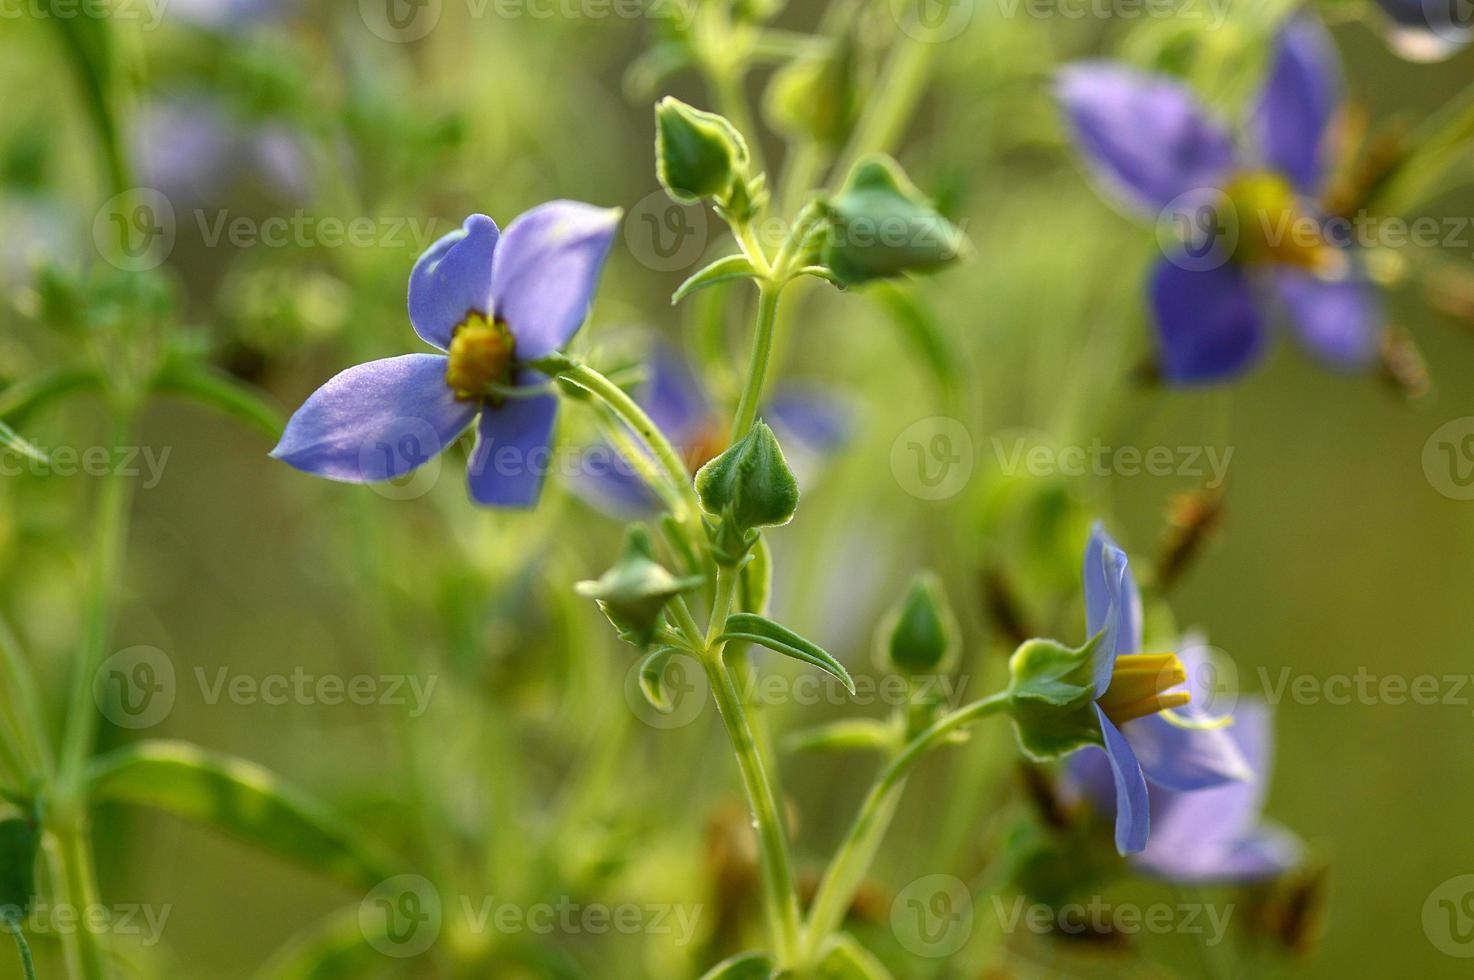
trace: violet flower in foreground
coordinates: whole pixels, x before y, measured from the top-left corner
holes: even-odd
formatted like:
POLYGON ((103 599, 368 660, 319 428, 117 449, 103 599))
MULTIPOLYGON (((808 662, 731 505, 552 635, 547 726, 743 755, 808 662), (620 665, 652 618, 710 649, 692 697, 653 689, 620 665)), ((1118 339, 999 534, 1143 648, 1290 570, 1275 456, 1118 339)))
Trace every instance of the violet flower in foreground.
MULTIPOLYGON (((1280 875, 1298 864, 1302 847, 1290 832, 1260 819, 1269 777, 1272 750, 1269 708, 1260 701, 1243 701, 1236 707, 1233 725, 1226 730, 1252 770, 1253 778, 1195 791, 1176 791, 1153 785, 1149 792, 1152 833, 1146 848, 1133 858, 1133 865, 1153 876, 1181 883, 1213 883, 1246 882, 1280 875)), ((1081 752, 1071 757, 1067 771, 1070 783, 1102 812, 1110 813, 1116 806, 1116 791, 1109 766, 1099 753, 1081 752)), ((1194 681, 1209 666, 1205 650, 1188 647, 1181 654, 1194 681)))
POLYGON ((1252 366, 1266 352, 1267 318, 1283 314, 1304 346, 1325 363, 1342 368, 1365 366, 1375 355, 1381 321, 1375 291, 1360 270, 1355 252, 1337 238, 1314 202, 1327 180, 1324 144, 1342 95, 1336 53, 1322 25, 1307 16, 1297 16, 1281 29, 1268 78, 1246 127, 1251 137, 1236 147, 1227 130, 1182 82, 1105 62, 1081 63, 1063 70, 1057 93, 1069 117, 1082 153, 1099 178, 1138 210, 1192 225, 1213 240, 1188 243, 1159 262, 1151 277, 1150 296, 1160 342, 1160 364, 1165 379, 1177 383, 1213 382, 1237 376, 1252 366))
POLYGON ((1146 849, 1151 825, 1148 783, 1175 791, 1200 790, 1252 778, 1252 769, 1229 732, 1199 707, 1192 704, 1186 685, 1189 678, 1185 664, 1174 654, 1142 654, 1141 601, 1125 554, 1098 524, 1092 533, 1085 552, 1084 585, 1089 634, 1102 634, 1092 659, 1096 712, 1102 737, 1102 746, 1085 748, 1069 757, 1081 764, 1106 764, 1114 796, 1116 848, 1125 855, 1146 849))
POLYGON ((478 436, 468 467, 469 492, 477 504, 524 508, 537 502, 549 464, 557 399, 531 364, 560 350, 579 329, 587 313, 621 212, 570 201, 556 201, 534 208, 512 222, 503 236, 490 217, 473 213, 459 230, 442 237, 419 258, 411 273, 408 295, 409 317, 418 336, 443 354, 417 353, 373 361, 345 370, 321 387, 294 414, 272 455, 303 471, 343 482, 366 483, 393 479, 410 472, 456 441, 479 415, 478 436))
MULTIPOLYGON (((649 376, 637 400, 657 426, 668 436, 693 472, 728 448, 729 440, 727 422, 718 415, 689 364, 679 352, 657 342, 648 358, 649 376)), ((850 434, 850 419, 839 399, 820 389, 789 384, 779 387, 761 414, 779 436, 790 464, 803 484, 824 458, 837 450, 850 434)), ((609 466, 590 467, 572 487, 590 504, 616 517, 631 517, 658 510, 660 500, 628 465, 612 459, 609 466)))

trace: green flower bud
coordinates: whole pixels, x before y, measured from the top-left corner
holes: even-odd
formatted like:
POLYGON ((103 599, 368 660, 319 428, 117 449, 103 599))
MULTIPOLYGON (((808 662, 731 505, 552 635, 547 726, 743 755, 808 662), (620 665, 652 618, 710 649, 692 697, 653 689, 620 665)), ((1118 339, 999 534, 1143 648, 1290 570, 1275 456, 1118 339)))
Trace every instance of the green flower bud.
POLYGON ((620 560, 598 580, 580 582, 574 587, 578 594, 595 601, 623 639, 643 649, 649 646, 660 624, 663 611, 670 600, 683 593, 701 587, 701 577, 677 577, 658 563, 648 531, 642 525, 633 525, 628 529, 620 560))
POLYGON ((949 669, 955 657, 957 632, 955 619, 939 580, 932 573, 923 573, 917 577, 901 603, 888 614, 882 629, 883 656, 887 666, 899 673, 914 676, 939 674, 949 669))
POLYGON ((1036 761, 1049 761, 1084 747, 1101 743, 1100 726, 1096 712, 1093 673, 1093 654, 1102 634, 1098 634, 1082 648, 1070 649, 1052 640, 1032 639, 1020 646, 1010 660, 1010 708, 1019 742, 1025 754, 1036 761))
POLYGON ((821 57, 801 58, 782 67, 774 75, 766 94, 767 113, 775 129, 791 138, 806 138, 825 146, 838 146, 848 137, 856 117, 855 87, 853 81, 853 46, 847 37, 835 52, 821 57))
POLYGON ((839 194, 827 202, 828 230, 822 261, 844 285, 856 285, 879 279, 934 270, 958 259, 969 247, 961 231, 935 210, 932 204, 915 188, 895 161, 881 154, 864 159, 855 167, 839 194))
POLYGON ((702 467, 695 477, 695 485, 703 510, 730 523, 735 530, 745 533, 759 528, 784 525, 794 517, 800 494, 798 484, 770 427, 759 419, 743 438, 702 467))
POLYGON ((656 155, 659 180, 672 198, 683 203, 693 203, 709 197, 724 201, 730 194, 735 183, 745 182, 749 156, 745 141, 735 127, 722 116, 698 110, 674 98, 666 97, 656 105, 656 155))

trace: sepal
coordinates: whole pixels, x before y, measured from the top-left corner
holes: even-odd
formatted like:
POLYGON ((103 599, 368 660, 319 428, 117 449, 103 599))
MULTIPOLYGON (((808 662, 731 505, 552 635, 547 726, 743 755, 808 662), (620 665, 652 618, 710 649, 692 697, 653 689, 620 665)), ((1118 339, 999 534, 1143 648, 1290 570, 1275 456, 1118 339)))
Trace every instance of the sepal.
POLYGON ((666 605, 676 596, 700 587, 704 582, 699 576, 676 577, 656 560, 650 535, 644 526, 636 524, 628 529, 620 560, 597 580, 580 582, 575 587, 577 594, 594 600, 622 638, 641 649, 648 647, 655 637, 666 605))
POLYGON ((1026 755, 1036 761, 1049 761, 1090 745, 1100 745, 1102 740, 1095 702, 1092 659, 1104 633, 1098 633, 1081 648, 1070 648, 1051 640, 1031 639, 1020 646, 1010 659, 1009 711, 1014 721, 1019 743, 1026 755))

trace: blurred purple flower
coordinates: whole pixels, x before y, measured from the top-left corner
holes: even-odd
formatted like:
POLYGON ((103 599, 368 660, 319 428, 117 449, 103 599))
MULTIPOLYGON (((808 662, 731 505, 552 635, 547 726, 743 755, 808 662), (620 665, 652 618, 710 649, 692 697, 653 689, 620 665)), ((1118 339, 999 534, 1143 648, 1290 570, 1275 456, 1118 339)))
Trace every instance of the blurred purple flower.
POLYGON ((1096 710, 1104 745, 1084 749, 1070 756, 1071 767, 1098 774, 1100 783, 1110 788, 1117 849, 1124 854, 1140 853, 1147 845, 1151 823, 1147 782, 1175 791, 1196 790, 1250 778, 1253 773, 1235 741, 1198 706, 1192 704, 1187 691, 1188 673, 1175 654, 1142 654, 1141 600, 1125 554, 1099 524, 1095 527, 1086 548, 1083 571, 1088 633, 1102 635, 1093 658, 1096 710), (1172 721, 1162 715, 1165 709, 1176 713, 1172 721))
POLYGON ((1164 376, 1173 383, 1213 382, 1238 376, 1265 352, 1267 314, 1285 314, 1303 345, 1325 363, 1342 368, 1365 366, 1375 355, 1380 319, 1376 293, 1359 268, 1355 255, 1313 204, 1326 178, 1325 141, 1341 98, 1341 78, 1334 49, 1321 24, 1306 15, 1289 20, 1279 35, 1268 79, 1246 124, 1249 137, 1236 147, 1227 130, 1181 82, 1104 62, 1076 64, 1063 70, 1057 89, 1084 157, 1100 179, 1134 209, 1169 219, 1177 229, 1205 220, 1212 226, 1193 229, 1208 238, 1173 247, 1152 273, 1150 287, 1164 376))
MULTIPOLYGON (((720 419, 687 361, 676 351, 663 344, 655 344, 649 357, 649 379, 637 400, 678 450, 693 471, 727 448, 728 436, 725 420, 720 419)), ((849 414, 837 396, 815 387, 790 385, 780 387, 761 413, 779 437, 789 463, 802 482, 849 438, 849 414)), ((608 466, 589 467, 584 477, 574 485, 577 493, 594 506, 622 519, 658 510, 659 500, 629 465, 616 458, 612 447, 605 446, 608 466)))
POLYGON ((558 399, 543 388, 545 377, 528 365, 563 348, 584 321, 620 216, 619 212, 570 201, 555 201, 532 209, 512 222, 503 236, 490 217, 473 213, 459 230, 442 237, 421 256, 412 270, 408 293, 410 320, 420 338, 445 354, 416 353, 374 361, 348 369, 327 382, 297 410, 272 455, 305 472, 349 483, 377 482, 402 477, 451 445, 479 414, 478 437, 467 471, 472 498, 481 505, 525 508, 537 502, 547 470, 558 399))
POLYGON ((281 4, 276 0, 168 0, 165 11, 168 18, 215 30, 232 31, 239 30, 252 24, 273 20, 281 13, 281 4))
POLYGON ((271 121, 248 121, 236 119, 204 95, 174 98, 154 103, 141 112, 135 129, 133 154, 141 183, 161 193, 178 207, 199 206, 219 201, 223 194, 242 181, 256 180, 287 199, 302 199, 309 195, 310 184, 305 151, 299 136, 283 123, 271 121))
POLYGON ((1417 61, 1437 61, 1448 57, 1474 39, 1474 6, 1467 0, 1377 0, 1378 5, 1390 22, 1389 39, 1394 49, 1403 57, 1417 61))

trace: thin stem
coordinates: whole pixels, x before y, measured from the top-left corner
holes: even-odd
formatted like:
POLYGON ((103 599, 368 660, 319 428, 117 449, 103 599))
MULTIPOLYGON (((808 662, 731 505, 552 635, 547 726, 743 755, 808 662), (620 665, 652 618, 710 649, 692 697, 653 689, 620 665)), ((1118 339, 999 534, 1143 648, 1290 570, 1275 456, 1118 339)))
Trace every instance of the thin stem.
POLYGON ((86 911, 98 905, 98 895, 88 821, 84 810, 74 809, 59 815, 51 830, 56 840, 63 874, 66 900, 79 918, 79 926, 66 937, 67 958, 70 966, 69 974, 82 980, 106 980, 111 976, 102 937, 88 926, 86 911))
MULTIPOLYGON (((132 499, 132 483, 124 468, 114 468, 103 485, 95 529, 88 600, 84 615, 84 630, 80 654, 75 664, 62 744, 59 778, 61 795, 70 796, 77 790, 96 735, 97 716, 93 702, 94 676, 105 655, 116 613, 120 570, 129 527, 129 511, 132 499)), ((126 446, 131 442, 132 418, 118 418, 113 429, 113 446, 126 446)))
POLYGON ((36 980, 36 974, 30 948, 19 923, 8 917, 0 918, 0 923, 6 931, 10 932, 16 943, 21 961, 23 975, 26 980, 36 980))
POLYGON ((731 566, 719 565, 717 573, 716 594, 706 636, 706 645, 708 649, 718 647, 718 639, 724 631, 734 602, 737 588, 740 583, 737 570, 731 566))
POLYGON ((934 747, 954 732, 1007 706, 1008 694, 1003 692, 962 707, 938 720, 917 736, 892 760, 873 785, 844 841, 831 862, 818 889, 806 927, 804 952, 807 962, 816 956, 831 933, 838 929, 875 857, 899 802, 906 778, 917 763, 934 747))
POLYGON ((732 431, 732 442, 736 442, 745 436, 754 424, 762 395, 773 344, 773 338, 777 317, 777 308, 783 284, 760 281, 758 313, 746 382, 737 409, 732 431))
POLYGON ((721 648, 709 649, 702 659, 714 697, 728 733, 741 773, 760 845, 766 911, 775 954, 780 965, 789 964, 799 948, 800 934, 800 912, 788 851, 786 835, 777 800, 742 701, 722 660, 721 648))

